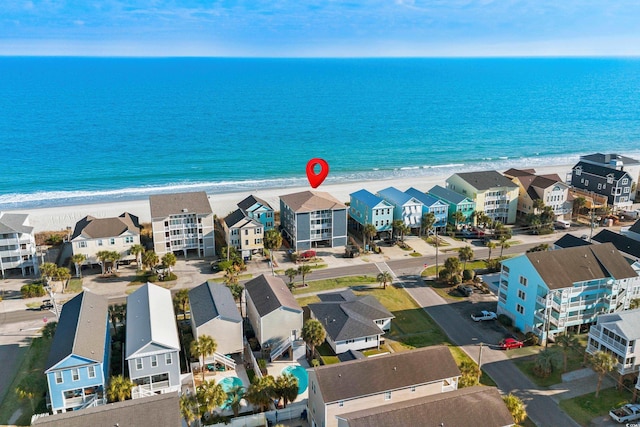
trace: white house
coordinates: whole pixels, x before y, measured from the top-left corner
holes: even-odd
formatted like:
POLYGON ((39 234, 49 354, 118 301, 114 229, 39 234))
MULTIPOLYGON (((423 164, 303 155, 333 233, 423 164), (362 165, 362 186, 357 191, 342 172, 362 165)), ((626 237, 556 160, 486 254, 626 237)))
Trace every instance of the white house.
POLYGON ((96 218, 92 216, 86 216, 76 223, 71 239, 73 254, 84 254, 87 259, 86 263, 99 263, 95 253, 102 251, 113 251, 118 252, 121 256, 120 260, 133 259, 136 257, 130 254, 130 250, 131 246, 140 244, 140 228, 137 217, 126 212, 117 217, 103 218, 96 218))
POLYGON ((597 351, 603 351, 613 354, 618 361, 617 372, 622 376, 630 374, 637 374, 640 361, 640 345, 636 345, 637 340, 640 339, 640 309, 636 309, 620 312, 600 315, 597 320, 596 324, 590 327, 586 352, 591 354, 597 351))
POLYGON ((36 249, 35 238, 33 232, 33 227, 29 225, 29 219, 27 214, 12 214, 0 212, 0 274, 4 277, 6 271, 13 269, 20 269, 23 276, 30 274, 38 275, 38 264, 36 254, 36 249))

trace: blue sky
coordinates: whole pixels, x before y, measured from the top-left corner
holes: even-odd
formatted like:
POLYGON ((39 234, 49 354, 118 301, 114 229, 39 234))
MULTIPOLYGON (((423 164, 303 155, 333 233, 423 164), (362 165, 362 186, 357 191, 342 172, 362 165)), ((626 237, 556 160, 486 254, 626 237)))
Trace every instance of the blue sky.
POLYGON ((183 56, 351 57, 384 56, 611 56, 640 54, 640 33, 637 29, 640 12, 640 3, 636 0, 526 0, 372 0, 368 1, 310 0, 211 0, 207 1, 185 0, 0 0, 0 55, 183 56))

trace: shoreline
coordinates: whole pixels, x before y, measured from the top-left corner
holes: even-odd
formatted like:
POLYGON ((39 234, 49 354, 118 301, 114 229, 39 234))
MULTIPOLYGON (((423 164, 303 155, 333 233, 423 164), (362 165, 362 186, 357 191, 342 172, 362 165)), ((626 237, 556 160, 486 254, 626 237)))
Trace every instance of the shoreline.
MULTIPOLYGON (((125 212, 135 215, 139 218, 140 223, 151 223, 149 202, 148 198, 123 201, 91 203, 28 209, 14 209, 2 211, 8 213, 29 213, 29 222, 35 232, 58 231, 64 230, 68 227, 74 228, 77 221, 88 215, 100 218, 115 217, 125 212)), ((318 187, 315 191, 321 191, 329 193, 343 203, 349 201, 349 194, 364 188, 373 193, 390 186, 394 186, 403 191, 410 187, 414 187, 421 191, 426 192, 435 185, 444 186, 446 180, 451 174, 439 174, 421 177, 399 177, 380 180, 367 180, 325 184, 318 187)), ((248 196, 252 195, 261 198, 270 204, 275 211, 280 211, 279 196, 307 190, 315 190, 308 185, 303 186, 262 188, 252 190, 215 194, 208 194, 213 213, 219 217, 224 217, 236 209, 238 203, 248 196)), ((563 181, 567 172, 571 170, 571 165, 551 165, 553 166, 534 167, 537 174, 548 174, 557 173, 563 181)))

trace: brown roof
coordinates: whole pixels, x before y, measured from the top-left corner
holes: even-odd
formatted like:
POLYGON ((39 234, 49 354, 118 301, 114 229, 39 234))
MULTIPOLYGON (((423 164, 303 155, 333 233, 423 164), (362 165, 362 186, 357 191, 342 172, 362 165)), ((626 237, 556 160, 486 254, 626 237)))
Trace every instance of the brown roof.
POLYGON ((129 231, 135 234, 140 234, 140 231, 137 217, 125 212, 118 217, 102 218, 97 218, 90 216, 86 216, 76 223, 72 239, 82 235, 88 238, 103 238, 120 236, 127 231, 129 231))
POLYGON ((447 346, 433 346, 405 352, 395 353, 387 355, 312 368, 315 373, 325 403, 355 398, 376 393, 429 383, 461 375, 458 367, 447 346))
POLYGON ((550 289, 555 289, 571 287, 573 283, 612 277, 617 280, 626 278, 637 277, 637 275, 617 249, 610 243, 605 243, 598 245, 581 246, 551 251, 526 253, 525 255, 550 289))
POLYGON ((511 168, 507 170, 502 174, 504 175, 511 178, 533 175, 535 174, 535 169, 521 169, 511 168))
POLYGON ((481 171, 461 173, 455 174, 477 190, 484 191, 500 187, 514 188, 518 186, 508 178, 493 170, 488 171, 481 171))
POLYGON ((441 426, 460 426, 493 427, 513 425, 514 421, 496 387, 474 386, 386 405, 382 405, 350 413, 338 415, 338 418, 346 420, 349 427, 420 426, 426 425, 441 426))
POLYGON ((263 274, 245 283, 245 288, 256 308, 260 316, 262 317, 281 307, 287 307, 295 311, 303 311, 284 281, 280 277, 274 276, 268 276, 263 274))
POLYGON ((279 196, 280 198, 289 208, 295 212, 310 212, 322 210, 346 209, 346 206, 327 192, 313 191, 304 191, 302 192, 279 196))
POLYGON ((175 215, 185 212, 201 214, 209 214, 213 213, 209 200, 205 191, 199 192, 151 195, 149 199, 152 218, 165 218, 171 215, 175 215))

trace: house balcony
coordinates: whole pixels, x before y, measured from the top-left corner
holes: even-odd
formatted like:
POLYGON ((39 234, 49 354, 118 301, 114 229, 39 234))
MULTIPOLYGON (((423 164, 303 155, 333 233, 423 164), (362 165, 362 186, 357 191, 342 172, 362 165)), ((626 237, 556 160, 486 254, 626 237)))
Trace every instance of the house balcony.
POLYGON ((131 392, 132 399, 134 399, 152 396, 158 394, 162 394, 180 391, 182 386, 178 385, 174 386, 169 386, 169 380, 165 381, 162 381, 150 384, 139 385, 133 388, 131 392))
POLYGON ((97 394, 86 395, 86 396, 64 399, 64 407, 67 408, 78 408, 78 409, 97 405, 106 403, 105 399, 98 398, 97 394))
POLYGON ((599 336, 599 334, 595 334, 589 333, 589 338, 605 346, 611 350, 615 353, 626 358, 628 348, 627 346, 610 338, 606 336, 599 336))
POLYGON ((543 307, 546 307, 547 305, 547 301, 545 297, 537 296, 536 297, 536 303, 537 303, 543 307))
POLYGON ((534 314, 534 320, 544 323, 547 321, 547 316, 545 316, 544 311, 535 311, 534 314))

